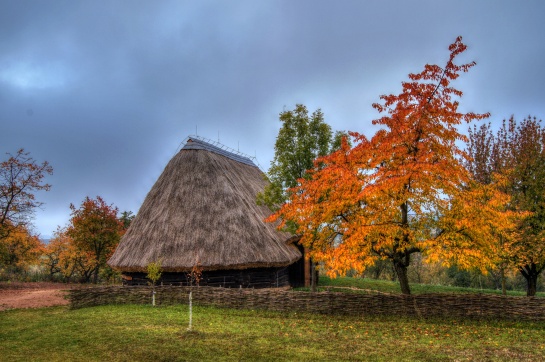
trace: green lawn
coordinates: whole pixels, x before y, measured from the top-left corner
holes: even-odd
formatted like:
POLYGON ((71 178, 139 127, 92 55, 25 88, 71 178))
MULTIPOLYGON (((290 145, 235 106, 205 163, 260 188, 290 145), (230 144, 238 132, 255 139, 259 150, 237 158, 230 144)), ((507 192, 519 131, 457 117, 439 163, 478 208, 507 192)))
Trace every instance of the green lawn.
POLYGON ((531 323, 441 320, 423 320, 410 318, 376 317, 359 318, 305 314, 284 314, 271 312, 194 307, 193 331, 188 333, 188 306, 156 307, 137 305, 107 306, 69 310, 64 307, 57 307, 32 310, 12 310, 0 312, 0 361, 285 361, 352 361, 356 360, 385 361, 514 361, 545 361, 545 323, 531 323))
MULTIPOLYGON (((379 280, 363 278, 352 278, 348 277, 330 278, 321 275, 319 282, 319 290, 324 290, 329 287, 336 291, 341 291, 345 288, 352 288, 392 293, 401 293, 398 281, 379 280)), ((412 294, 437 293, 480 293, 501 294, 501 290, 485 289, 479 289, 459 287, 422 284, 411 283, 410 285, 412 294)), ((527 292, 519 291, 506 291, 509 296, 525 296, 527 292)), ((541 292, 535 295, 539 297, 545 297, 545 293, 541 292)))

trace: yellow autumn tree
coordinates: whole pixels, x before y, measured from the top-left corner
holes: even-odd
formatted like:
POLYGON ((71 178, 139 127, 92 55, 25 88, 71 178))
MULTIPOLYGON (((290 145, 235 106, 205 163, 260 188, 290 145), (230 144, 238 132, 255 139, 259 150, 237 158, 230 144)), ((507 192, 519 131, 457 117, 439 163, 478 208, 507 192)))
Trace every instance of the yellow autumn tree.
POLYGON ((42 264, 51 279, 53 279, 60 275, 65 282, 70 282, 74 278, 81 278, 80 274, 82 269, 81 265, 85 264, 86 260, 75 246, 72 239, 67 234, 65 228, 61 228, 59 227, 54 234, 53 238, 49 242, 44 249, 44 257, 42 260, 42 264))
POLYGON ((470 129, 470 140, 468 150, 472 156, 468 168, 478 182, 484 185, 489 185, 494 178, 502 177, 505 181, 501 186, 502 190, 511 197, 509 204, 510 210, 524 216, 520 219, 516 230, 508 235, 500 235, 496 238, 498 265, 503 270, 509 266, 516 268, 527 281, 527 296, 534 296, 537 290, 537 279, 545 268, 545 130, 539 119, 528 117, 518 124, 512 116, 509 120, 504 122, 494 135, 490 125, 483 125, 479 128, 470 129))
POLYGON ((468 156, 458 145, 467 141, 457 128, 460 124, 486 118, 489 114, 461 113, 458 108, 462 92, 451 86, 451 82, 474 66, 475 62, 457 65, 454 59, 467 49, 459 36, 449 47, 450 57, 444 66, 426 65, 419 74, 409 74, 409 81, 403 82, 401 94, 380 95, 381 102, 372 106, 384 115, 372 122, 381 128, 371 139, 354 132, 350 133, 356 145, 352 148, 345 141, 339 150, 315 161, 321 166, 309 172, 308 177, 300 179, 289 200, 269 220, 281 220, 281 227, 289 222, 297 224, 302 244, 310 250, 311 257, 326 264, 330 276, 341 275, 352 269, 361 272, 378 259, 388 259, 393 263, 403 294, 410 294, 407 272, 412 254, 420 252, 435 260, 469 266, 485 262, 482 251, 493 230, 504 227, 506 198, 495 189, 489 190, 473 182, 463 163, 468 156))
POLYGON ((11 227, 9 235, 5 236, 4 238, 0 238, 0 268, 5 268, 9 273, 21 274, 28 270, 30 266, 39 264, 39 259, 42 254, 44 246, 38 236, 32 234, 26 227, 19 225, 20 226, 11 227))

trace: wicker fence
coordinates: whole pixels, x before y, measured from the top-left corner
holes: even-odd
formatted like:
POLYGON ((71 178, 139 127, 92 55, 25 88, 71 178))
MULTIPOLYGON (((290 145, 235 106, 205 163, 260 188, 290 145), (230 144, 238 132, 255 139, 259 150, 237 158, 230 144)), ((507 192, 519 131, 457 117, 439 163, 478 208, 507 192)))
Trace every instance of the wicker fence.
MULTIPOLYGON (((211 287, 195 287, 161 286, 156 288, 156 301, 158 305, 187 304, 189 291, 191 290, 193 303, 197 305, 244 309, 259 309, 288 312, 305 312, 325 314, 337 314, 358 316, 375 315, 397 315, 421 317, 474 318, 545 321, 545 299, 539 298, 512 297, 484 294, 428 294, 407 296, 381 293, 369 293, 365 294, 355 293, 321 292, 315 293, 278 289, 235 289, 211 287)), ((69 294, 71 308, 78 308, 110 304, 151 304, 152 287, 138 286, 109 286, 71 290, 69 294)))

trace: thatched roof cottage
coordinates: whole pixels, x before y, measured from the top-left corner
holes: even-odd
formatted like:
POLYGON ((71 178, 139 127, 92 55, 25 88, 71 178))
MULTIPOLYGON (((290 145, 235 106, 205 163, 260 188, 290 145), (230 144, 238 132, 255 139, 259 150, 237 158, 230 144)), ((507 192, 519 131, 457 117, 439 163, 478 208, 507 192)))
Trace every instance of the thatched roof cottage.
POLYGON ((172 158, 148 194, 135 218, 108 263, 112 267, 121 271, 126 284, 145 284, 147 265, 160 260, 163 274, 160 283, 188 285, 188 275, 195 266, 202 271, 200 285, 213 285, 229 287, 271 287, 304 284, 304 268, 301 251, 291 240, 291 235, 276 230, 275 226, 263 221, 270 213, 267 207, 256 205, 256 194, 262 191, 267 182, 262 171, 249 158, 194 137, 190 137, 183 148, 172 158))

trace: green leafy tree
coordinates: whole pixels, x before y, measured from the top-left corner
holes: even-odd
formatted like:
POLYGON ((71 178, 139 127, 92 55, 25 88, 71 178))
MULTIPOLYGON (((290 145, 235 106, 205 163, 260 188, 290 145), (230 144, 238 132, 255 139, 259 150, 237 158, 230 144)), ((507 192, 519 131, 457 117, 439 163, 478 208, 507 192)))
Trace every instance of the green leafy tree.
POLYGON ((343 139, 350 146, 352 146, 351 139, 349 133, 345 131, 336 131, 331 142, 330 153, 334 152, 340 149, 342 145, 343 139))
POLYGON ((123 226, 124 229, 127 230, 132 222, 134 220, 135 216, 132 212, 133 211, 124 211, 121 213, 120 220, 122 222, 123 226))
POLYGON ((328 154, 331 150, 333 136, 331 128, 324 120, 324 115, 319 109, 309 115, 308 109, 303 104, 297 104, 294 110, 283 111, 279 117, 282 126, 278 134, 275 144, 275 155, 267 174, 270 182, 263 192, 258 195, 258 203, 267 205, 271 210, 276 211, 285 202, 289 199, 290 189, 298 185, 298 179, 306 177, 306 172, 314 167, 313 163, 316 158, 328 154))
MULTIPOLYGON (((273 211, 277 211, 282 204, 289 200, 291 189, 299 184, 299 180, 307 177, 307 171, 315 167, 314 160, 319 157, 324 156, 336 149, 340 148, 341 140, 347 134, 337 131, 334 136, 331 128, 324 120, 324 116, 320 109, 309 115, 308 109, 303 104, 297 104, 293 110, 283 111, 278 118, 282 124, 275 143, 275 155, 268 173, 268 177, 270 182, 262 193, 258 194, 257 199, 258 204, 265 204, 273 211)), ((311 273, 311 284, 314 291, 316 284, 316 276, 314 263, 310 261, 311 273)), ((297 227, 294 223, 286 225, 286 230, 294 234, 297 227)))

